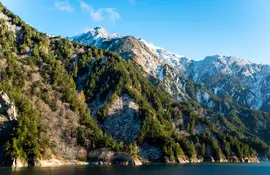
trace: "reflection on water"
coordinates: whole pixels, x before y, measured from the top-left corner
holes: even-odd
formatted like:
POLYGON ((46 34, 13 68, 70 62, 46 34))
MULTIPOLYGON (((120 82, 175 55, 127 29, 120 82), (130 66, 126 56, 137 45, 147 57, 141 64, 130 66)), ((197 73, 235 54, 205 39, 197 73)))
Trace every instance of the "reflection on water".
POLYGON ((157 165, 152 165, 135 167, 127 166, 73 166, 65 167, 43 168, 19 168, 15 169, 7 168, 0 168, 0 175, 90 175, 138 175, 198 175, 258 175, 270 175, 270 162, 264 162, 259 164, 198 164, 176 165, 167 165, 163 164, 157 165))

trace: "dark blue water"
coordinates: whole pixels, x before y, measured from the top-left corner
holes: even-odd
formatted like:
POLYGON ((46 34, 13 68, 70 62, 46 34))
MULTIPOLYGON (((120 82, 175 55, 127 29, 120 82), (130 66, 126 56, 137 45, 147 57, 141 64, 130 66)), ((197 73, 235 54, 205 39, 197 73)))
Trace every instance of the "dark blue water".
POLYGON ((67 167, 47 168, 22 168, 18 169, 4 168, 0 168, 0 175, 270 175, 270 162, 265 162, 258 164, 199 164, 177 165, 151 165, 136 167, 114 166, 71 166, 67 167))

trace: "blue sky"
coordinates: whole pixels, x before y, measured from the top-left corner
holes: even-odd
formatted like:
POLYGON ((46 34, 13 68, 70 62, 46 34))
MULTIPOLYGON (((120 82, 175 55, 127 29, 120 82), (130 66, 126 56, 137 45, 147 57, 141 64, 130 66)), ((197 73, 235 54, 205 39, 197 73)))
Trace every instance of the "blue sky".
POLYGON ((90 28, 97 26, 102 26, 111 33, 117 33, 123 35, 133 35, 138 38, 142 38, 168 50, 197 60, 202 59, 206 56, 218 54, 234 56, 250 60, 257 63, 265 63, 270 64, 270 0, 0 0, 5 5, 29 24, 41 31, 52 35, 71 36, 79 34, 90 28))

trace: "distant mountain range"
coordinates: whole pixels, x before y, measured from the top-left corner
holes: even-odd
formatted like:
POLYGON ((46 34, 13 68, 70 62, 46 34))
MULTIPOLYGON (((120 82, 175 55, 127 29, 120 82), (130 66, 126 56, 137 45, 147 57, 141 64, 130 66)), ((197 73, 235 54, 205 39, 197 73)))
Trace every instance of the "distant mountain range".
MULTIPOLYGON (((102 27, 97 27, 92 29, 87 33, 69 38, 72 41, 101 48, 118 53, 120 55, 127 60, 134 60, 139 65, 140 65, 147 75, 150 75, 155 77, 162 81, 167 81, 167 90, 178 98, 182 98, 179 92, 171 91, 172 87, 169 86, 174 83, 168 82, 168 76, 166 79, 165 67, 169 66, 174 73, 174 74, 186 79, 202 84, 216 96, 222 98, 229 97, 242 106, 252 109, 260 110, 270 112, 270 66, 268 65, 256 64, 236 57, 216 55, 212 56, 207 56, 204 60, 196 61, 184 56, 179 55, 175 53, 170 52, 165 49, 156 46, 142 39, 137 39, 132 36, 123 36, 116 34, 110 34, 102 27)), ((183 88, 179 84, 178 89, 183 88)), ((198 94, 197 99, 201 99, 198 94)), ((173 78, 169 81, 175 81, 173 78)))

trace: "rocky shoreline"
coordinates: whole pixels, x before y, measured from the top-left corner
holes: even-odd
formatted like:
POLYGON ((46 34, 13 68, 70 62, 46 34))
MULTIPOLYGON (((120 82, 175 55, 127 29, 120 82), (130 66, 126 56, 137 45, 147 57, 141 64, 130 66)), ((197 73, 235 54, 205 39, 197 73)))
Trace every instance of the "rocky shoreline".
MULTIPOLYGON (((54 158, 47 160, 40 160, 36 161, 34 167, 57 167, 61 166, 80 165, 113 165, 134 166, 149 165, 154 164, 156 164, 143 159, 135 158, 124 153, 120 153, 122 154, 116 154, 114 158, 115 159, 109 160, 109 159, 105 159, 102 156, 106 156, 106 158, 110 157, 109 154, 107 155, 104 154, 101 156, 95 157, 91 157, 97 159, 91 161, 91 160, 87 162, 85 161, 73 160, 66 160, 54 158)), ((259 159, 256 157, 238 159, 237 157, 231 157, 230 159, 226 159, 216 160, 212 157, 210 157, 206 159, 191 158, 191 159, 182 157, 184 158, 178 158, 176 163, 174 160, 173 162, 167 161, 164 163, 171 164, 194 164, 207 162, 216 163, 260 163, 259 159)), ((11 166, 13 168, 18 168, 29 167, 28 163, 26 161, 20 160, 16 159, 18 160, 14 160, 11 166)), ((268 160, 264 160, 262 161, 266 161, 268 160)))
POLYGON ((194 163, 201 163, 205 162, 218 163, 260 163, 260 160, 256 157, 248 157, 240 159, 235 156, 230 157, 229 159, 223 158, 216 160, 213 157, 209 156, 210 157, 200 158, 184 158, 186 157, 179 158, 178 157, 177 162, 174 162, 166 161, 166 163, 177 163, 181 164, 194 163))

